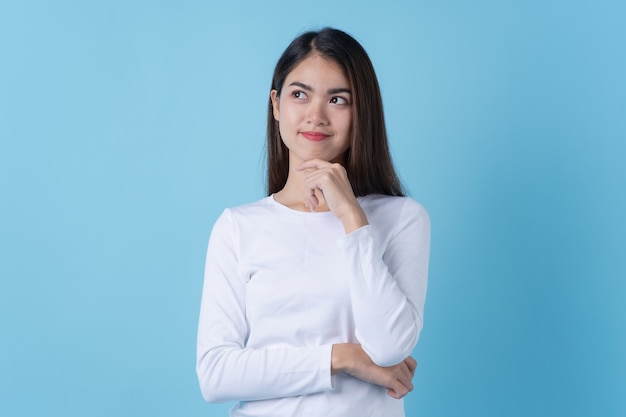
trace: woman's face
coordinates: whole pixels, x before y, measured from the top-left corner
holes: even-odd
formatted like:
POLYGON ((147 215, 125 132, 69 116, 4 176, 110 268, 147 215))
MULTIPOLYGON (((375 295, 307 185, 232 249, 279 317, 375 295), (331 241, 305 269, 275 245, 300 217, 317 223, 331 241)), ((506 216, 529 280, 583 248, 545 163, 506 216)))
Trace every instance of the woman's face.
POLYGON ((274 117, 279 123, 279 129, 284 144, 289 149, 290 163, 292 167, 303 162, 317 158, 331 162, 343 162, 343 157, 350 144, 352 120, 352 94, 349 83, 339 66, 333 61, 316 54, 303 59, 286 77, 280 97, 277 96, 277 91, 272 89, 271 96, 274 117))

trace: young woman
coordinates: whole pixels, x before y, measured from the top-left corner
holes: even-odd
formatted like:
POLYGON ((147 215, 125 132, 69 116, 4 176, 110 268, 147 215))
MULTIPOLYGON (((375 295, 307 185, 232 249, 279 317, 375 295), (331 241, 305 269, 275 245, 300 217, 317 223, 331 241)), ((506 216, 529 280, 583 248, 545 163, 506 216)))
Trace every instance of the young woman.
POLYGON ((360 44, 344 32, 330 28, 306 33, 293 40, 279 60, 273 76, 268 113, 268 197, 250 204, 225 210, 214 226, 208 248, 198 334, 197 373, 204 398, 212 402, 238 400, 230 416, 378 416, 385 417, 404 416, 402 397, 411 391, 416 362, 410 355, 421 331, 428 270, 430 225, 427 213, 416 201, 404 196, 389 155, 380 91, 372 64, 360 44))

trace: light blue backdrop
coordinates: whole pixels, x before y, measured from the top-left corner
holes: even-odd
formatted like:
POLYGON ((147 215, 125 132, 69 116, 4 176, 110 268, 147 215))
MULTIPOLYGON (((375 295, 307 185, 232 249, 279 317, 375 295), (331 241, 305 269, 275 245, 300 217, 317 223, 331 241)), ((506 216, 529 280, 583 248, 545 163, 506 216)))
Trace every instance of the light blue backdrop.
POLYGON ((266 103, 273 66, 288 42, 303 30, 332 25, 352 33, 369 51, 381 81, 393 153, 399 172, 414 197, 429 209, 433 223, 432 258, 425 328, 415 354, 420 362, 414 391, 406 400, 408 416, 626 416, 626 185, 626 8, 624 1, 357 1, 277 2, 0 0, 0 416, 224 416, 229 405, 208 405, 201 398, 195 376, 195 336, 205 250, 211 226, 223 208, 263 197, 263 148, 266 103))

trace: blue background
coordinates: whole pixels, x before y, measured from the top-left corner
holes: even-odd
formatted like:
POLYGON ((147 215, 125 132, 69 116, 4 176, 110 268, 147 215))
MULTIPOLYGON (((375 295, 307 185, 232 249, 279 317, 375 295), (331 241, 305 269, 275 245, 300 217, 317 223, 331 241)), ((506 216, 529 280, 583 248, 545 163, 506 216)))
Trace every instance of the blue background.
POLYGON ((276 2, 0 0, 0 416, 224 416, 230 405, 204 404, 195 377, 195 337, 205 250, 212 224, 223 208, 255 200, 264 195, 263 147, 268 93, 273 65, 290 40, 304 30, 332 25, 352 33, 370 53, 382 86, 392 150, 400 175, 414 197, 429 209, 433 227, 431 268, 425 327, 415 354, 419 362, 415 391, 406 400, 407 416, 626 416, 626 191, 626 7, 623 1, 361 1, 276 2))

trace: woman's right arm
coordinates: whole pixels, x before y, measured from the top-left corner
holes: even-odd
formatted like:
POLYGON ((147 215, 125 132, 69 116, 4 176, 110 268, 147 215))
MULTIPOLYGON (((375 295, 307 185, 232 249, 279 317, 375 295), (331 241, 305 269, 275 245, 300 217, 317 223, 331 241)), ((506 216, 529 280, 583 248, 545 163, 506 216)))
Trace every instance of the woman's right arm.
POLYGON ((415 359, 409 356, 403 361, 396 365, 388 367, 382 367, 375 364, 359 344, 344 343, 333 345, 331 367, 332 375, 342 372, 367 382, 385 387, 389 395, 397 399, 404 397, 409 392, 413 390, 412 380, 417 366, 415 359))
POLYGON ((246 281, 239 268, 239 262, 237 230, 230 213, 227 209, 214 225, 208 247, 199 321, 197 345, 197 373, 203 397, 209 402, 219 402, 235 400, 255 400, 303 395, 332 389, 331 364, 332 345, 305 347, 289 347, 258 349, 245 348, 245 343, 249 332, 245 315, 246 281))

